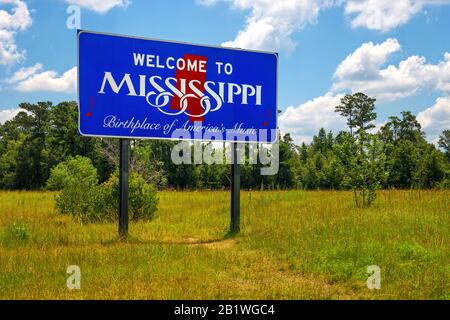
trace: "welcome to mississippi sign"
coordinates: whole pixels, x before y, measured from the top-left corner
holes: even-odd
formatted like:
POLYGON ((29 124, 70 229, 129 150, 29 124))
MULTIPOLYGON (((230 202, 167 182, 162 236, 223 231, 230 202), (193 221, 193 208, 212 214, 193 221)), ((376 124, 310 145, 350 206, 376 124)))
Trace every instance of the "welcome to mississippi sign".
POLYGON ((241 141, 250 140, 262 142, 275 142, 277 138, 277 54, 218 47, 203 46, 84 31, 80 30, 78 34, 78 72, 79 128, 81 134, 89 136, 172 139, 174 132, 182 130, 191 134, 190 139, 194 140, 241 141))

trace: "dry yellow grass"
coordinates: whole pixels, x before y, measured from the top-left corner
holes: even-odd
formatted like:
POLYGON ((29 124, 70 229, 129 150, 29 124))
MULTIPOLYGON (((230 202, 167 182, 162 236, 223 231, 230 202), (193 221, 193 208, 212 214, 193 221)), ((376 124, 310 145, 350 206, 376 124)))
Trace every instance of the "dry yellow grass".
POLYGON ((117 239, 117 224, 98 224, 80 225, 69 217, 57 214, 54 210, 54 194, 43 192, 0 192, 0 299, 293 299, 406 299, 450 299, 450 193, 446 191, 381 191, 374 207, 367 209, 355 209, 350 192, 308 192, 298 191, 242 192, 242 234, 232 238, 226 237, 229 217, 229 192, 193 192, 161 192, 159 213, 153 221, 130 224, 130 238, 124 242, 117 239), (365 284, 367 276, 366 269, 368 265, 380 265, 383 287, 379 290, 368 290, 365 284), (66 267, 77 264, 81 269, 81 290, 68 290, 66 286, 66 267))

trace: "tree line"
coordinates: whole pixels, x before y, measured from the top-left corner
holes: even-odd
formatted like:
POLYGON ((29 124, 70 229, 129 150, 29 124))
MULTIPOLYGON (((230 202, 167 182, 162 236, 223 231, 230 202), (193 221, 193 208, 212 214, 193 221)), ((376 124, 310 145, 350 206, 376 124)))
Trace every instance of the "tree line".
MULTIPOLYGON (((410 111, 403 111, 400 116, 392 116, 378 131, 374 133, 375 109, 375 100, 361 93, 345 96, 334 110, 347 119, 348 130, 334 133, 321 128, 309 144, 296 145, 288 132, 279 138, 279 172, 272 176, 260 176, 261 164, 241 164, 241 186, 246 189, 354 189, 355 199, 363 205, 372 202, 377 188, 450 188, 450 130, 444 130, 440 136, 438 147, 426 141, 425 134, 415 116, 410 111)), ((0 189, 44 189, 52 169, 60 163, 76 156, 88 157, 97 170, 99 182, 107 181, 118 165, 118 139, 83 137, 78 133, 78 108, 76 102, 64 102, 54 105, 50 102, 39 102, 35 104, 23 103, 19 105, 21 111, 12 119, 0 125, 0 189)), ((226 164, 174 164, 171 160, 171 151, 177 141, 151 140, 133 140, 132 145, 131 170, 140 174, 146 181, 160 188, 191 189, 195 188, 214 189, 230 188, 230 166, 226 164)))

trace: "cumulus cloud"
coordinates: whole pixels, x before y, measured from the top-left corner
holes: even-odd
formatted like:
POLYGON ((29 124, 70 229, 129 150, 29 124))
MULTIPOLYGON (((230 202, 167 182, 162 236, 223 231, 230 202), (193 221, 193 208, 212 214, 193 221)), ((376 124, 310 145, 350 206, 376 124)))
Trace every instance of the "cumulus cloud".
POLYGON ((99 13, 105 13, 115 7, 126 7, 132 2, 129 0, 65 0, 70 4, 74 4, 99 13))
POLYGON ((445 97, 441 97, 437 99, 434 105, 428 108, 423 111, 418 113, 417 118, 421 125, 423 130, 427 133, 427 137, 429 140, 434 142, 437 141, 439 135, 446 129, 450 129, 450 95, 445 97))
POLYGON ((2 124, 7 121, 13 119, 20 111, 20 109, 18 108, 10 108, 12 109, 0 110, 0 124, 2 124))
POLYGON ((76 89, 77 73, 77 67, 74 67, 60 75, 55 71, 52 70, 44 71, 42 64, 38 64, 27 68, 22 68, 13 74, 10 78, 5 81, 15 90, 24 92, 43 91, 61 92, 70 93, 75 93, 76 89))
POLYGON ((335 82, 332 87, 332 91, 336 92, 345 91, 355 92, 360 91, 375 97, 379 100, 384 101, 391 101, 413 95, 424 89, 438 90, 444 92, 450 92, 450 53, 445 53, 442 61, 435 64, 429 64, 423 56, 411 56, 400 62, 398 66, 392 65, 383 67, 392 54, 401 50, 401 46, 396 39, 388 39, 381 44, 365 43, 348 56, 338 67, 334 75, 335 82))
POLYGON ((352 28, 364 27, 373 30, 388 31, 406 23, 415 15, 424 11, 427 6, 450 4, 450 0, 328 0, 200 0, 195 1, 201 5, 210 7, 218 2, 223 1, 230 4, 232 8, 250 11, 244 26, 238 33, 234 39, 221 44, 225 46, 251 49, 274 50, 291 50, 295 47, 295 43, 291 38, 294 33, 300 30, 307 24, 313 24, 317 22, 320 11, 335 6, 343 6, 345 15, 349 17, 352 28))
POLYGON ((291 134, 295 142, 299 144, 303 142, 307 143, 312 140, 312 135, 318 132, 321 127, 326 128, 326 130, 332 130, 336 132, 345 128, 345 120, 338 113, 334 112, 334 107, 339 104, 343 95, 335 95, 329 92, 324 95, 311 100, 297 106, 289 106, 279 118, 280 128, 282 132, 291 134))
POLYGON ((339 79, 376 79, 379 75, 379 68, 384 65, 391 54, 400 50, 401 47, 397 40, 391 38, 380 44, 375 44, 372 42, 364 43, 352 53, 345 58, 338 66, 335 73, 335 77, 339 79))
POLYGON ((7 83, 12 84, 18 83, 32 76, 38 72, 42 70, 43 66, 39 63, 38 63, 33 66, 24 68, 22 68, 14 73, 12 77, 6 80, 7 83))
POLYGON ((10 65, 16 63, 24 58, 25 52, 26 51, 18 49, 15 40, 15 36, 17 32, 26 30, 32 23, 31 15, 25 2, 20 0, 0 0, 0 6, 7 5, 13 8, 8 11, 0 8, 0 64, 5 65, 10 65))
POLYGON ((345 13, 352 18, 351 23, 352 28, 363 27, 373 30, 377 30, 385 32, 401 25, 405 24, 415 15, 422 11, 426 6, 437 5, 450 4, 450 0, 366 0, 348 0, 345 4, 345 13))
POLYGON ((330 130, 337 131, 345 127, 345 122, 334 110, 334 106, 338 105, 343 94, 347 93, 362 92, 374 97, 379 101, 391 101, 413 95, 424 89, 442 92, 446 97, 439 98, 433 106, 418 114, 418 118, 431 141, 444 129, 450 127, 450 53, 445 53, 443 60, 435 64, 429 64, 424 57, 416 56, 411 56, 401 61, 397 66, 391 65, 384 67, 392 54, 401 50, 399 42, 395 39, 388 39, 382 43, 376 44, 369 42, 363 44, 352 53, 347 56, 338 66, 334 74, 331 89, 324 95, 296 106, 289 106, 279 119, 280 127, 284 132, 291 132, 297 142, 310 141, 313 135, 322 127, 330 130))
MULTIPOLYGON (((321 9, 332 5, 332 1, 328 0, 280 0, 276 1, 266 0, 225 0, 231 3, 232 7, 241 10, 250 10, 244 28, 238 32, 237 36, 233 40, 222 43, 223 46, 251 49, 272 50, 283 49, 289 51, 295 47, 295 44, 291 38, 292 34, 297 31, 302 29, 306 24, 316 24, 319 13, 321 9)), ((217 2, 216 0, 198 0, 200 4, 209 6, 217 2)))

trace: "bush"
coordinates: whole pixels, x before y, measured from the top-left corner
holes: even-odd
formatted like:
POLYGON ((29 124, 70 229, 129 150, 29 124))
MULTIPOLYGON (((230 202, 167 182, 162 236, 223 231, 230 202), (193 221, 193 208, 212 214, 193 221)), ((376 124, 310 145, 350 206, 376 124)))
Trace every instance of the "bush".
MULTIPOLYGON (((60 194, 56 197, 56 207, 59 212, 72 215, 82 222, 101 222, 114 221, 118 219, 119 201, 119 182, 118 171, 112 174, 110 178, 102 184, 98 185, 97 172, 88 158, 79 157, 69 160, 58 165, 53 169, 47 187, 52 190, 62 189, 60 194)), ((139 174, 132 172, 129 177, 129 215, 131 220, 147 220, 153 218, 157 210, 158 201, 156 188, 152 185, 145 183, 145 181, 139 174)))
POLYGON ((445 175, 442 181, 438 184, 438 188, 441 189, 450 189, 450 170, 447 170, 445 173, 445 175))
POLYGON ((58 190, 62 190, 64 186, 64 184, 69 174, 69 171, 67 167, 67 163, 63 162, 61 162, 56 166, 51 169, 50 177, 47 181, 46 185, 46 189, 54 191, 58 190))
MULTIPOLYGON (((133 220, 148 220, 154 217, 157 210, 158 201, 156 188, 152 185, 145 183, 145 180, 138 173, 132 172, 129 176, 129 193, 128 197, 129 205, 129 217, 133 220)), ((104 209, 105 215, 113 219, 116 219, 118 215, 120 191, 119 184, 119 175, 117 170, 106 182, 101 185, 98 191, 98 199, 103 197, 104 209)))
POLYGON ((97 170, 92 164, 90 159, 85 157, 77 156, 59 164, 52 170, 51 175, 47 183, 47 187, 52 190, 62 189, 61 193, 56 198, 56 207, 59 212, 70 214, 82 220, 86 214, 90 214, 90 210, 92 198, 95 188, 98 183, 97 170))
POLYGON ((97 184, 98 182, 97 170, 92 164, 91 160, 88 158, 80 156, 76 156, 75 158, 70 158, 67 160, 56 165, 51 171, 50 177, 47 182, 47 190, 62 190, 67 185, 72 184, 76 184, 81 183, 80 187, 83 186, 91 187, 97 184))
POLYGON ((10 224, 1 235, 0 240, 0 244, 11 247, 16 245, 25 243, 31 238, 31 234, 26 224, 18 222, 13 222, 15 223, 10 224))

